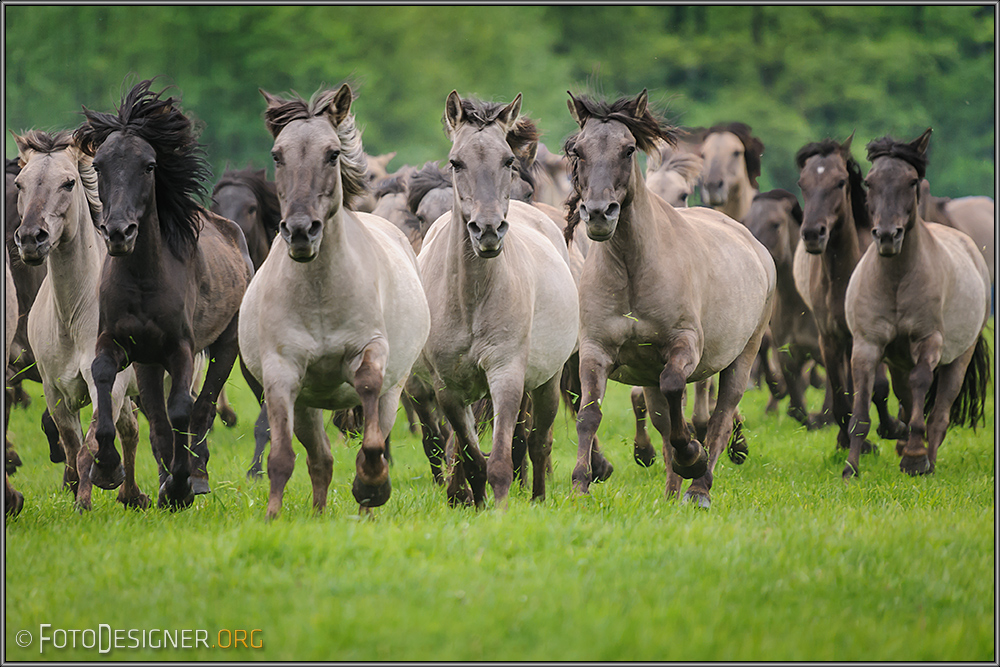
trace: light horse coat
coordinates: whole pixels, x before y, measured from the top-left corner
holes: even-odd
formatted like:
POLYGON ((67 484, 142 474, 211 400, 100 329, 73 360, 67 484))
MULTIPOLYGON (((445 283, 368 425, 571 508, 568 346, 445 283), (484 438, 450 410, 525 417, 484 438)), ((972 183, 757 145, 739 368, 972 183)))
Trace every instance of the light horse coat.
POLYGON ((339 90, 318 92, 309 103, 299 98, 286 100, 261 91, 267 101, 266 124, 274 139, 273 150, 282 217, 276 244, 249 286, 241 308, 239 340, 246 366, 263 387, 272 441, 267 468, 270 484, 267 517, 276 518, 281 508, 283 492, 294 467, 293 432, 306 450, 315 511, 323 510, 332 476, 332 456, 323 423, 322 409, 339 410, 361 404, 364 416, 363 442, 357 456, 353 494, 363 511, 387 502, 391 491, 384 438, 392 429, 403 385, 426 339, 431 322, 412 248, 403 233, 386 219, 346 209, 344 204, 365 191, 365 166, 359 131, 350 112, 352 92, 346 83, 339 90))
POLYGON ((701 197, 703 204, 711 207, 738 221, 743 221, 758 190, 757 180, 761 173, 761 157, 764 151, 764 146, 761 140, 752 134, 751 126, 738 122, 715 125, 706 131, 700 148, 703 161, 701 184, 701 197))
POLYGON ((431 381, 441 408, 457 436, 460 459, 447 487, 450 503, 460 499, 467 477, 476 506, 485 504, 485 486, 488 479, 498 507, 505 507, 513 477, 512 438, 524 392, 531 394, 532 424, 527 445, 533 471, 532 498, 541 500, 545 494, 545 462, 551 446, 550 430, 558 409, 560 372, 576 345, 578 329, 577 293, 558 227, 540 210, 511 198, 512 183, 517 176, 515 154, 538 136, 531 121, 519 118, 520 94, 508 106, 463 99, 453 90, 446 100, 445 124, 453 145, 449 155, 454 189, 453 209, 433 223, 418 259, 431 310, 431 332, 423 353, 419 373, 431 381), (488 393, 492 400, 494 416, 493 443, 487 462, 479 449, 471 404, 488 393))
MULTIPOLYGON (((5 360, 9 363, 13 339, 16 331, 18 316, 18 306, 15 282, 10 267, 9 255, 5 253, 5 360)), ((5 495, 4 499, 5 515, 13 517, 17 515, 23 507, 24 501, 23 495, 12 486, 9 477, 9 472, 5 470, 5 495)), ((5 439, 6 441, 7 420, 4 421, 5 439)))
MULTIPOLYGON (((81 408, 96 401, 97 395, 91 368, 94 359, 99 320, 98 287, 107 252, 93 223, 103 209, 97 192, 97 176, 88 157, 78 148, 69 132, 55 134, 33 131, 15 138, 23 168, 15 180, 20 193, 18 201, 22 222, 14 236, 23 262, 32 266, 44 262, 48 269, 28 318, 28 336, 42 380, 47 407, 55 422, 66 453, 66 481, 72 486, 79 509, 90 509, 92 487, 89 475, 96 447, 93 421, 84 438, 80 418, 81 408)), ((125 452, 125 482, 119 489, 118 500, 127 506, 146 509, 150 499, 141 493, 135 482, 134 465, 139 433, 129 394, 138 394, 134 373, 130 366, 117 377, 112 390, 111 413, 125 452)))
POLYGON ((853 337, 852 364, 855 387, 854 407, 850 427, 850 452, 843 474, 846 479, 858 475, 861 449, 870 426, 869 413, 875 368, 883 358, 888 364, 909 432, 897 443, 901 470, 912 475, 934 472, 938 450, 951 423, 974 426, 982 419, 990 375, 989 345, 982 333, 990 315, 990 285, 987 267, 974 241, 961 231, 920 219, 917 202, 919 183, 925 174, 930 128, 910 144, 884 137, 868 143, 868 159, 872 164, 866 179, 869 189, 868 200, 875 240, 858 263, 847 288, 846 315, 853 337))
POLYGON ((746 387, 751 366, 769 318, 775 285, 775 268, 769 253, 742 224, 710 208, 675 209, 646 189, 635 151, 653 151, 660 140, 671 141, 672 131, 648 111, 646 90, 634 99, 622 99, 610 104, 570 96, 569 109, 581 130, 566 141, 566 152, 572 164, 576 198, 570 202, 569 237, 581 219, 594 243, 587 256, 580 287, 580 372, 584 394, 577 424, 579 450, 572 478, 575 489, 587 493, 592 477, 590 449, 602 417, 601 406, 608 379, 644 387, 650 419, 663 436, 664 461, 668 463, 667 496, 678 496, 682 477, 694 480, 684 497, 708 508, 714 467, 731 434, 736 406, 746 387), (686 384, 718 374, 720 396, 707 428, 708 451, 691 436, 682 413, 682 397, 686 384))

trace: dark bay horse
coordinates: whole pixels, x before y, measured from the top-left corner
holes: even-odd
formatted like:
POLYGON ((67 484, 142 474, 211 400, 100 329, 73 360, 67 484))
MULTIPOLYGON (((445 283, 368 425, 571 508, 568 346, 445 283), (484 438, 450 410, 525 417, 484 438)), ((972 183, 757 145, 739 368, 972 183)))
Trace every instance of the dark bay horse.
POLYGON ((134 85, 123 98, 115 114, 84 110, 87 121, 75 133, 82 149, 92 156, 104 212, 97 224, 108 250, 99 291, 100 325, 92 371, 97 391, 97 452, 90 478, 96 486, 108 489, 119 487, 124 477, 111 414, 111 390, 118 372, 134 363, 141 401, 150 424, 150 434, 160 473, 159 507, 181 508, 190 505, 196 493, 209 493, 207 434, 215 415, 215 402, 238 354, 238 308, 254 270, 244 237, 237 224, 206 211, 196 199, 204 195, 209 169, 189 118, 179 108, 174 98, 150 91, 151 79, 134 85), (190 396, 195 355, 204 349, 210 354, 207 375, 196 401, 190 396), (172 377, 169 398, 164 402, 164 370, 172 377))
POLYGON ((775 285, 775 266, 768 252, 742 224, 717 211, 703 207, 675 209, 646 188, 636 151, 652 152, 660 141, 673 142, 672 129, 649 111, 646 90, 633 99, 624 97, 610 104, 570 95, 569 109, 580 130, 566 141, 565 150, 572 167, 574 195, 568 203, 570 216, 565 235, 569 238, 581 220, 594 243, 588 252, 580 285, 580 371, 583 399, 577 422, 579 450, 572 476, 574 488, 586 494, 592 480, 591 447, 602 417, 601 404, 608 379, 643 387, 649 417, 663 437, 664 460, 668 468, 667 497, 680 495, 681 478, 694 479, 684 497, 708 508, 715 465, 732 432, 735 409, 746 388, 750 370, 768 322, 775 285), (692 437, 682 413, 682 397, 687 383, 706 379, 719 373, 719 397, 708 424, 706 440, 709 450, 692 437))
POLYGON ((918 212, 919 182, 925 176, 930 129, 908 144, 885 136, 867 144, 867 156, 872 165, 866 179, 874 240, 861 259, 851 277, 846 296, 846 316, 853 336, 852 365, 856 391, 850 427, 850 451, 843 475, 845 479, 858 475, 861 449, 870 426, 869 411, 876 367, 883 359, 888 363, 903 417, 909 425, 897 444, 901 471, 914 475, 934 472, 938 450, 950 424, 975 426, 984 416, 991 367, 989 345, 983 332, 990 312, 990 286, 988 268, 975 242, 966 234, 952 228, 922 220, 918 212))
MULTIPOLYGON (((829 139, 804 145, 796 154, 796 163, 800 171, 799 186, 803 194, 803 222, 801 226, 801 241, 796 249, 793 271, 797 289, 814 316, 819 334, 824 367, 833 394, 831 408, 838 427, 837 446, 846 449, 850 443, 848 427, 852 408, 853 387, 850 364, 852 335, 847 323, 845 305, 847 285, 855 268, 872 237, 861 168, 850 152, 853 134, 842 143, 829 139)), ((879 436, 889 439, 899 437, 906 427, 889 414, 887 403, 889 387, 883 368, 875 388, 875 399, 880 419, 879 436)))

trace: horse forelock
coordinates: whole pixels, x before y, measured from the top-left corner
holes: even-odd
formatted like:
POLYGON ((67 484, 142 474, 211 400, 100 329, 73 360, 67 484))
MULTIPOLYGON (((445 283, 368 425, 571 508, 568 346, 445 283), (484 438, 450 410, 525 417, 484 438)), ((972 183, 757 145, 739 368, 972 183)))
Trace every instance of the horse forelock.
MULTIPOLYGON (((23 143, 26 149, 32 151, 43 154, 49 154, 64 150, 73 145, 73 135, 72 131, 62 131, 54 133, 50 133, 39 130, 29 130, 20 136, 21 143, 23 143)), ((8 173, 10 173, 9 168, 8 163, 8 173)), ((13 162, 17 163, 16 158, 13 162)))
POLYGON ((391 194, 405 194, 407 191, 407 174, 393 174, 382 179, 376 182, 373 189, 373 194, 377 200, 384 196, 391 194))
POLYGON ((910 144, 893 139, 889 135, 881 138, 873 140, 866 145, 868 162, 871 162, 880 157, 890 157, 902 160, 909 164, 916 169, 919 178, 924 179, 928 162, 926 153, 921 153, 910 144))
POLYGON ((81 182, 88 204, 93 222, 99 222, 103 206, 99 196, 97 173, 92 164, 93 158, 77 148, 77 167, 81 178, 81 182))
POLYGON ((656 170, 663 172, 675 171, 689 184, 694 183, 700 177, 703 167, 703 159, 693 153, 679 152, 675 152, 656 170))
POLYGON ((622 97, 611 103, 592 99, 585 95, 574 99, 584 107, 587 117, 603 122, 616 121, 624 124, 634 137, 640 150, 648 154, 656 150, 660 141, 664 141, 672 146, 676 146, 678 134, 676 129, 668 124, 662 119, 655 116, 648 106, 641 115, 637 115, 637 99, 622 97))
POLYGON ((150 145, 156 154, 155 187, 160 230, 171 252, 183 260, 197 243, 202 224, 202 207, 200 201, 207 193, 205 183, 212 175, 202 144, 198 143, 195 125, 178 107, 173 97, 161 98, 164 91, 156 93, 149 90, 153 80, 144 80, 132 87, 125 95, 115 115, 83 109, 87 120, 75 133, 81 149, 92 157, 110 135, 117 131, 137 137, 150 145))

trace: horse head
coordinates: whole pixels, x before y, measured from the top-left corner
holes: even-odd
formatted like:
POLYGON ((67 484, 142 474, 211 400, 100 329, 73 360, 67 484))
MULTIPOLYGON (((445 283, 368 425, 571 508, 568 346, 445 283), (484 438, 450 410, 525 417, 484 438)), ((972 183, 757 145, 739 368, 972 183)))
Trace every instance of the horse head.
POLYGON ((864 194, 861 184, 860 167, 851 155, 850 148, 854 133, 841 144, 831 139, 807 144, 796 153, 796 163, 800 171, 798 183, 803 195, 803 216, 801 235, 805 250, 811 254, 823 253, 831 237, 841 233, 841 226, 858 215, 864 215, 864 194))
POLYGON ((909 144, 886 137, 874 140, 867 145, 867 158, 872 164, 865 182, 869 189, 868 202, 870 216, 873 224, 872 231, 880 256, 895 256, 901 251, 905 233, 913 228, 919 216, 918 203, 920 183, 925 174, 927 162, 927 150, 932 129, 928 128, 923 134, 909 144))

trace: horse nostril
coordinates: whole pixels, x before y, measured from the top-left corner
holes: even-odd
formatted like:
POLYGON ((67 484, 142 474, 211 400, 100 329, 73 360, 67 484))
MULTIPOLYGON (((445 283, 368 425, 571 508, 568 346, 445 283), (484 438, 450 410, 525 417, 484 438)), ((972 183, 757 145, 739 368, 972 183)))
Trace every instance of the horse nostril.
POLYGON ((509 228, 509 224, 506 220, 502 220, 497 230, 499 236, 503 236, 509 228))
POLYGON ((41 244, 47 241, 50 235, 44 230, 39 230, 35 236, 35 241, 37 244, 41 244))
POLYGON ((468 229, 473 235, 478 237, 482 234, 482 230, 480 226, 474 221, 470 221, 468 224, 468 229))
POLYGON ((138 229, 137 224, 133 223, 127 226, 125 230, 125 237, 128 238, 136 234, 138 229))
POLYGON ((605 212, 605 217, 608 219, 613 219, 617 217, 619 213, 620 209, 620 205, 616 202, 612 202, 606 207, 605 212))
POLYGON ((893 235, 894 240, 899 238, 902 236, 903 232, 904 231, 902 227, 897 227, 894 232, 893 235))
POLYGON ((308 233, 308 237, 314 237, 320 233, 322 226, 321 221, 317 220, 313 220, 310 226, 308 233))

